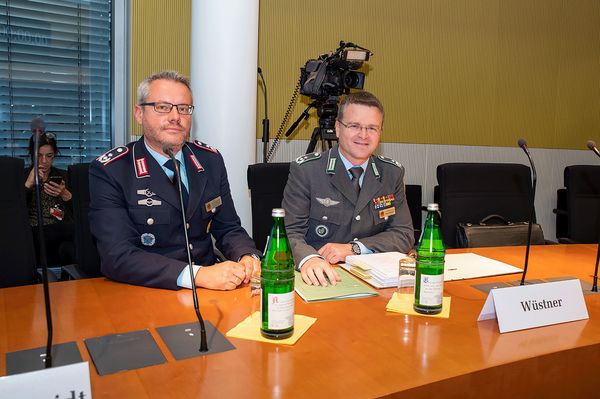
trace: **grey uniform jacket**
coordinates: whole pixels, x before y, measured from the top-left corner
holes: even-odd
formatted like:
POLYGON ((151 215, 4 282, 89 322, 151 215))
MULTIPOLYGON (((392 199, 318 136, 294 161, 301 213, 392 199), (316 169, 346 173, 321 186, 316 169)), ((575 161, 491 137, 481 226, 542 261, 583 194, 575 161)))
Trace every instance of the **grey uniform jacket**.
POLYGON ((334 146, 330 151, 320 154, 310 154, 300 157, 291 164, 289 178, 285 189, 282 205, 286 212, 285 222, 296 265, 309 255, 316 254, 318 249, 327 243, 348 243, 353 240, 358 240, 368 248, 376 252, 398 251, 403 252, 410 250, 414 242, 413 226, 406 199, 403 180, 404 168, 397 162, 389 158, 372 156, 369 161, 358 198, 339 155, 338 146, 334 146))

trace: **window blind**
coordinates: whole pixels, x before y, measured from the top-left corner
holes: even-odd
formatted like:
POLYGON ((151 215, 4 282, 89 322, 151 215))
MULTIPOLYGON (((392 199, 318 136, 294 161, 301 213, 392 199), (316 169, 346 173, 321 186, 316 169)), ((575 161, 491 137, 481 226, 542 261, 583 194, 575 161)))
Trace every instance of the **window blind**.
POLYGON ((33 118, 40 117, 45 121, 46 131, 56 134, 60 153, 53 164, 63 168, 70 164, 90 161, 111 146, 111 92, 112 2, 96 0, 46 0, 40 1, 0 0, 0 155, 28 158, 27 153, 28 142, 31 135, 30 124, 33 118))

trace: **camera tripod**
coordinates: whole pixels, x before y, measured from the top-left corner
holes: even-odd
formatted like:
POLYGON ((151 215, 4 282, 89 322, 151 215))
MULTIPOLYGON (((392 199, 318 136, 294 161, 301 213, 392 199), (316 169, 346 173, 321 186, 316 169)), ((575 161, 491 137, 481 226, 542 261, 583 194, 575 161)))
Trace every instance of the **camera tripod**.
POLYGON ((324 150, 332 148, 334 142, 338 140, 335 130, 335 121, 337 117, 339 96, 331 96, 326 100, 317 100, 309 104, 308 106, 298 118, 290 127, 285 134, 287 138, 296 128, 301 121, 309 117, 309 110, 316 107, 319 120, 319 126, 314 128, 306 151, 307 154, 314 152, 317 142, 321 139, 321 148, 324 150))

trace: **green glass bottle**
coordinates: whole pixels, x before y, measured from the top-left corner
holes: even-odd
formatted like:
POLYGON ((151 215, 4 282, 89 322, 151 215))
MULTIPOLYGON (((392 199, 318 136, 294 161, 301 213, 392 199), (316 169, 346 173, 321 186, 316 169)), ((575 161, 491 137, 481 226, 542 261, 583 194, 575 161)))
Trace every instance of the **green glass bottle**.
POLYGON ((265 337, 271 339, 283 339, 289 337, 293 334, 294 324, 294 260, 286 233, 284 222, 285 211, 281 208, 272 209, 273 224, 261 266, 261 334, 265 337))
POLYGON ((442 238, 440 226, 440 217, 438 204, 432 203, 427 206, 428 212, 423 232, 417 247, 417 255, 415 285, 415 293, 414 310, 419 313, 428 314, 436 314, 442 312, 445 249, 442 238))

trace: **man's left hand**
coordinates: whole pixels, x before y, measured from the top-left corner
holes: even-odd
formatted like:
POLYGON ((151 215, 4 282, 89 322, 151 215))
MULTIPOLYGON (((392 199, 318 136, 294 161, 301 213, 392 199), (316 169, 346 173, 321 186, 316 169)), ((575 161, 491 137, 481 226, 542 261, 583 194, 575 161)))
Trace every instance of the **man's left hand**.
POLYGON ((245 275, 244 284, 249 283, 251 278, 253 274, 260 275, 261 268, 261 264, 260 260, 250 255, 245 255, 240 259, 239 263, 244 266, 245 271, 245 275))
POLYGON ((341 263, 345 261, 346 256, 353 255, 351 244, 331 243, 327 243, 317 251, 322 256, 327 261, 331 264, 341 263))

